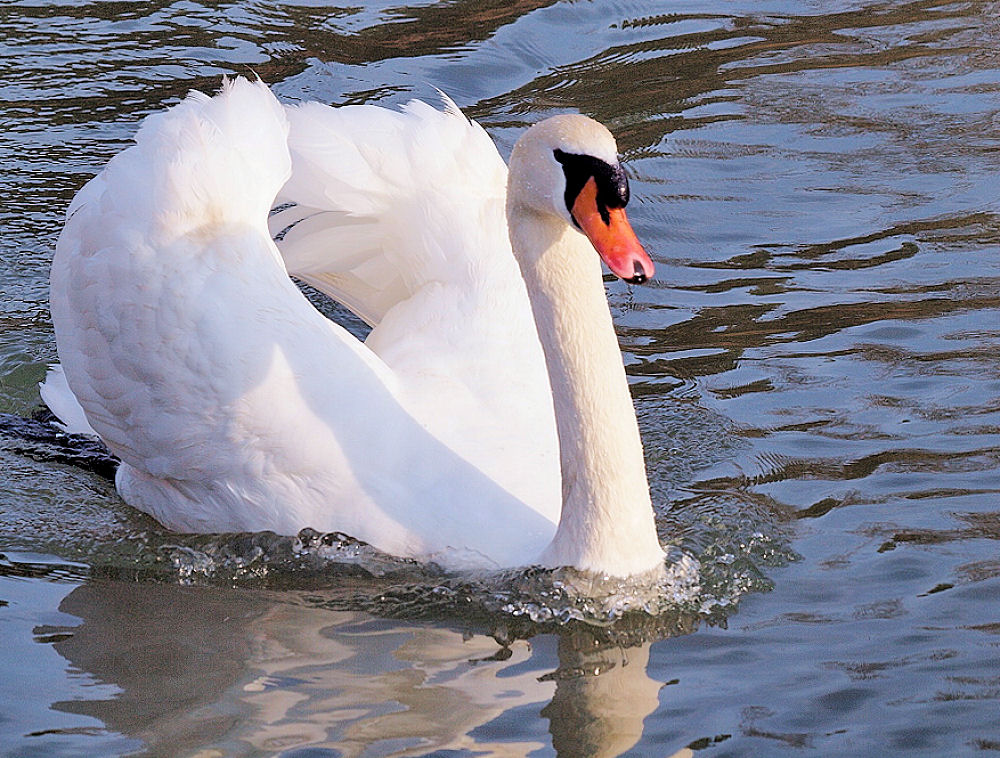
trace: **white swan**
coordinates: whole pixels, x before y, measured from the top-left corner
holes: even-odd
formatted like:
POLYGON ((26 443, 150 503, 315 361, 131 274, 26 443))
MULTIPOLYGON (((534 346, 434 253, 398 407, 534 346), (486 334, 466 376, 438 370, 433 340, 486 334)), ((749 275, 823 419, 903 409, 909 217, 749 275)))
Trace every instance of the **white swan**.
POLYGON ((583 229, 616 275, 639 282, 652 274, 652 264, 624 218, 628 190, 611 134, 583 116, 556 116, 529 129, 513 149, 509 175, 489 136, 450 104, 442 112, 415 101, 398 112, 376 107, 281 106, 263 83, 236 79, 212 99, 195 92, 176 107, 146 119, 133 145, 111 161, 72 201, 51 273, 51 307, 61 365, 42 386, 43 399, 64 419, 97 433, 122 461, 115 483, 124 500, 178 531, 274 530, 288 535, 305 526, 346 532, 389 553, 459 567, 567 566, 618 576, 644 573, 662 566, 636 421, 601 279, 600 262, 583 229), (315 310, 289 278, 289 271, 347 305, 375 327, 364 344, 315 310))

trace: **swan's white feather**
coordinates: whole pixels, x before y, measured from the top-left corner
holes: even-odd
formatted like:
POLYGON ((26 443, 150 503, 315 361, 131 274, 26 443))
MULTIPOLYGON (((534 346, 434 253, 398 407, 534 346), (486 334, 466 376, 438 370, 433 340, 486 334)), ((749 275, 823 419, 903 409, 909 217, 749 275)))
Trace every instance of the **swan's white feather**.
POLYGON ((41 399, 57 418, 59 426, 68 433, 96 436, 96 432, 92 428, 87 420, 86 415, 78 400, 69 388, 63 368, 59 363, 49 367, 45 379, 39 386, 41 399))
POLYGON ((271 231, 282 236, 280 247, 289 271, 349 306, 374 326, 391 306, 406 299, 429 282, 447 282, 475 288, 481 281, 482 267, 506 264, 509 258, 498 251, 496 241, 507 236, 502 212, 508 172, 491 139, 478 125, 466 119, 449 99, 443 112, 415 100, 398 112, 367 106, 330 107, 311 102, 288 110, 293 171, 278 200, 296 203, 271 219, 271 231), (455 223, 457 208, 465 214, 461 223, 455 223))
MULTIPOLYGON (((213 99, 196 93, 167 112, 147 119, 133 146, 114 159, 75 199, 58 245, 52 273, 52 313, 66 379, 92 427, 123 462, 116 481, 124 499, 173 528, 186 531, 337 529, 397 554, 458 564, 473 556, 490 565, 531 563, 552 536, 560 508, 557 448, 547 377, 524 286, 511 255, 503 218, 503 164, 486 135, 456 112, 413 103, 400 113, 367 106, 336 110, 307 106, 284 111, 263 84, 235 80, 213 99), (342 300, 376 326, 366 346, 317 312, 291 282, 267 227, 267 214, 279 192, 309 219, 291 227, 279 241, 289 269, 342 300)), ((280 212, 270 221, 289 227, 280 212)))
POLYGON ((554 522, 559 519, 560 493, 557 444, 548 376, 524 283, 510 247, 505 210, 507 169, 490 137, 446 98, 444 112, 414 100, 398 111, 369 106, 330 107, 315 102, 287 108, 292 173, 276 199, 279 204, 295 203, 269 220, 289 272, 349 307, 374 327, 365 344, 400 378, 410 410, 440 439, 554 522))

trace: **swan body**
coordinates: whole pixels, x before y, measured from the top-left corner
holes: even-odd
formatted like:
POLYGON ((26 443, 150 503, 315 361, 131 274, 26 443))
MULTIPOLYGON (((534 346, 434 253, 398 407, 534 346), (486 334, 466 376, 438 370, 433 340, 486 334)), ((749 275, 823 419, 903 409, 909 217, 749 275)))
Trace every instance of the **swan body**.
POLYGON ((616 274, 641 281, 652 268, 644 252, 602 237, 621 215, 621 187, 591 178, 584 154, 617 168, 614 141, 606 129, 584 117, 558 117, 533 128, 514 150, 510 178, 489 136, 449 103, 443 112, 416 101, 397 112, 371 106, 281 106, 263 83, 237 79, 212 98, 197 93, 143 123, 133 146, 119 155, 73 199, 53 262, 50 301, 61 364, 41 388, 48 405, 77 430, 95 432, 122 461, 115 483, 124 500, 177 531, 205 532, 270 529, 287 535, 305 526, 350 534, 392 554, 439 562, 446 567, 563 565, 625 577, 661 567, 638 431, 593 246, 573 226, 580 223, 616 274), (318 312, 288 276, 306 281, 347 306, 373 327, 364 343, 318 312))

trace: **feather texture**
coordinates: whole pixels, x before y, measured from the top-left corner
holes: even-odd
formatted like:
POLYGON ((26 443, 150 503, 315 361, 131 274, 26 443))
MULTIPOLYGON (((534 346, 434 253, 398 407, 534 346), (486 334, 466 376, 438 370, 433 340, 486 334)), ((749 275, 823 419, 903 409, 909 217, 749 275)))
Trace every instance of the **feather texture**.
POLYGON ((304 526, 344 531, 392 553, 454 564, 515 565, 532 562, 552 537, 560 510, 558 456, 552 405, 542 352, 504 226, 505 168, 488 137, 451 107, 442 112, 415 102, 399 113, 369 106, 333 110, 319 105, 283 109, 263 84, 237 79, 212 98, 195 93, 165 113, 146 119, 133 146, 115 158, 73 201, 52 270, 52 313, 67 384, 91 426, 123 461, 116 484, 126 501, 181 531, 261 530, 293 533, 304 526), (288 271, 317 285, 376 326, 365 345, 316 311, 288 278, 288 271), (295 204, 269 218, 279 246, 268 231, 268 210, 277 202, 295 204))

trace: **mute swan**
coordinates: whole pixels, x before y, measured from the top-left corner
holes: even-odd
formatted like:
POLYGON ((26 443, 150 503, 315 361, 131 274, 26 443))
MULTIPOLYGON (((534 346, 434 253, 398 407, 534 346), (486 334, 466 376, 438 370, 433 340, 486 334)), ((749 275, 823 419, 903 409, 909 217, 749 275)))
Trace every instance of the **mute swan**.
POLYGON ((133 145, 116 157, 72 200, 51 272, 51 308, 60 362, 41 388, 44 399, 63 419, 98 434, 122 461, 115 482, 123 499, 175 531, 198 532, 269 529, 290 535, 305 526, 350 534, 386 552, 455 567, 569 566, 625 578, 662 567, 637 425, 594 247, 617 276, 640 283, 654 268, 625 218, 628 187, 610 131, 584 116, 556 116, 528 129, 512 150, 509 174, 488 135, 448 101, 443 112, 415 100, 398 112, 373 106, 281 106, 263 83, 236 78, 212 98, 195 92, 179 104, 144 121, 133 145), (314 309, 288 277, 290 272, 347 305, 374 327, 364 344, 314 309))

